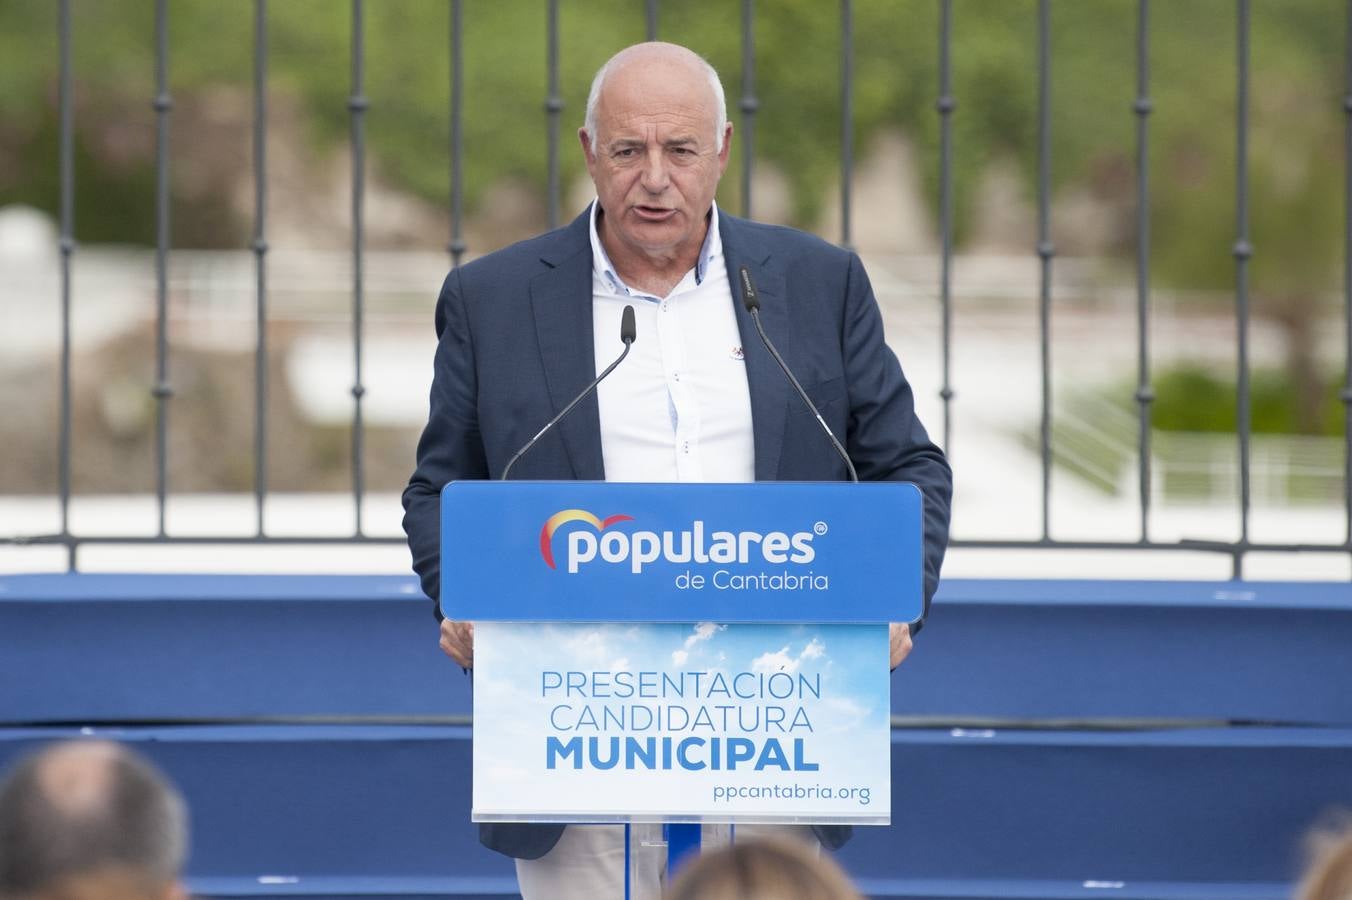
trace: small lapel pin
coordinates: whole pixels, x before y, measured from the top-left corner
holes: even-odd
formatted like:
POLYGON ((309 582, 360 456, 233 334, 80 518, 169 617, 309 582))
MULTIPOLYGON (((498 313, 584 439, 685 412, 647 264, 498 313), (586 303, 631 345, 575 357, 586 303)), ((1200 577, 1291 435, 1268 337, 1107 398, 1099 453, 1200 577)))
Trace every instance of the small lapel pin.
POLYGON ((731 352, 731 357, 736 360, 744 360, 744 351, 742 346, 735 346, 731 352))

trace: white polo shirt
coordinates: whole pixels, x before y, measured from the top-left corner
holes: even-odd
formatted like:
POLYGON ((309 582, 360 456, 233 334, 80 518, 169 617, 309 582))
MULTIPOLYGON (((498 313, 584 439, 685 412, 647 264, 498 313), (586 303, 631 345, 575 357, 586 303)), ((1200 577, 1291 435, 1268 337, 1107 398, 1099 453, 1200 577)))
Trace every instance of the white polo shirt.
POLYGON ((629 289, 615 272, 597 232, 598 202, 592 205, 590 228, 593 262, 593 318, 596 371, 600 372, 623 350, 618 338, 623 307, 634 306, 637 338, 626 361, 598 387, 603 459, 607 481, 652 482, 745 482, 754 481, 754 441, 744 358, 720 236, 716 204, 712 209, 706 238, 696 264, 664 298, 629 289))

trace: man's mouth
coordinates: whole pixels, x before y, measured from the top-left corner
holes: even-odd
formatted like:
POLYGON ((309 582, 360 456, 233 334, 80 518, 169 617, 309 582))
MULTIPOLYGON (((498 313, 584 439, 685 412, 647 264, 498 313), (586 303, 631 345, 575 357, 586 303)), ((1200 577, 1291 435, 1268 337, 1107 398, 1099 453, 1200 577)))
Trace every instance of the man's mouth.
POLYGON ((634 207, 635 212, 644 220, 656 222, 664 221, 675 215, 675 209, 642 205, 634 207))

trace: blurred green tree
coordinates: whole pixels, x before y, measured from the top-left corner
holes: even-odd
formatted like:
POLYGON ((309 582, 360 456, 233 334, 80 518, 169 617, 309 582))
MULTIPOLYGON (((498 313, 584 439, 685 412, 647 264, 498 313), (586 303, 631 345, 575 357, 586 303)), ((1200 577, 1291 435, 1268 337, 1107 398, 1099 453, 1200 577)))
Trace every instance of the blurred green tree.
MULTIPOLYGON (((1281 324, 1306 426, 1320 414, 1314 383, 1316 341, 1341 260, 1343 13, 1325 0, 1287 0, 1252 7, 1253 97, 1249 188, 1255 310, 1281 324)), ((1233 0, 1181 0, 1151 5, 1152 274, 1157 285, 1217 292, 1234 286, 1236 8, 1233 0)), ((78 129, 77 238, 150 242, 154 228, 145 183, 153 169, 153 5, 139 0, 72 0, 78 129)), ((1100 253, 1131 256, 1134 238, 1136 0, 1064 0, 1052 4, 1053 197, 1086 190, 1116 223, 1100 253)), ((813 224, 839 184, 840 7, 820 0, 766 0, 756 5, 756 155, 784 172, 792 187, 792 216, 801 226, 813 224)), ((959 241, 972 234, 983 174, 999 162, 1020 173, 1026 199, 1036 197, 1037 0, 955 0, 953 37, 955 214, 959 241)), ((449 4, 443 0, 391 0, 366 4, 366 86, 371 166, 385 181, 442 205, 448 196, 449 4)), ((471 212, 502 178, 544 187, 546 5, 540 0, 464 4, 465 190, 471 212)), ((935 204, 938 179, 938 0, 854 0, 856 148, 865 148, 884 127, 902 129, 916 145, 926 196, 935 204)), ((55 212, 57 205, 55 102, 57 78, 56 4, 48 0, 5 0, 0 10, 0 203, 23 201, 55 212)), ((297 105, 297 124, 318 161, 340 152, 347 141, 351 7, 331 0, 287 0, 270 4, 270 88, 297 105)), ((170 7, 170 73, 174 96, 210 110, 223 87, 234 92, 246 123, 253 58, 251 8, 212 0, 176 0, 170 7)), ((573 138, 592 73, 615 50, 644 36, 644 7, 629 0, 560 4, 564 185, 583 177, 573 138)), ((668 0, 660 5, 660 36, 685 43, 706 55, 724 76, 732 121, 740 122, 741 8, 728 0, 668 0)), ((199 246, 244 246, 248 223, 228 224, 221 204, 187 192, 179 180, 174 214, 176 241, 199 246)), ((740 165, 735 158, 721 189, 724 206, 740 209, 740 165)), ((227 149, 247 173, 249 133, 238 127, 227 149)), ((1078 223, 1053 219, 1055 240, 1076 247, 1078 223)), ((201 148, 179 141, 173 147, 176 175, 201 148)))

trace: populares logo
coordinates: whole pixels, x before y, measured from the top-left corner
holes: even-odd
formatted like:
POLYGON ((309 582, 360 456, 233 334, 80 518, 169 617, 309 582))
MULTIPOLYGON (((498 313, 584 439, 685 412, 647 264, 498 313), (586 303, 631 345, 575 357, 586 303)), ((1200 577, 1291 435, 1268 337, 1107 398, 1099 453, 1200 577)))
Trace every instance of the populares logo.
MULTIPOLYGON (((591 525, 598 533, 619 522, 632 521, 632 516, 621 514, 610 516, 603 520, 588 511, 579 509, 567 509, 559 512, 547 519, 541 531, 540 540, 541 555, 549 568, 556 569, 552 546, 552 540, 555 533, 560 527, 570 522, 581 522, 591 525)), ((570 571, 577 571, 572 566, 570 561, 570 571)))
POLYGON ((818 522, 812 531, 789 533, 781 531, 708 531, 703 520, 696 520, 685 530, 664 530, 606 531, 613 525, 634 520, 632 516, 619 514, 602 519, 587 510, 567 508, 546 519, 540 535, 540 551, 545 564, 552 569, 557 569, 553 548, 555 533, 571 522, 588 526, 569 529, 566 534, 566 570, 576 574, 582 565, 597 560, 613 564, 625 563, 633 574, 640 574, 645 565, 661 560, 671 563, 691 563, 744 564, 760 561, 778 565, 787 563, 806 564, 815 560, 814 537, 826 533, 826 524, 818 522))

